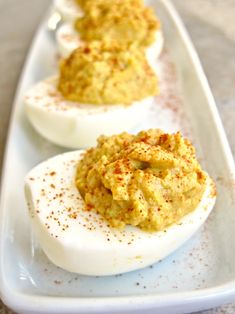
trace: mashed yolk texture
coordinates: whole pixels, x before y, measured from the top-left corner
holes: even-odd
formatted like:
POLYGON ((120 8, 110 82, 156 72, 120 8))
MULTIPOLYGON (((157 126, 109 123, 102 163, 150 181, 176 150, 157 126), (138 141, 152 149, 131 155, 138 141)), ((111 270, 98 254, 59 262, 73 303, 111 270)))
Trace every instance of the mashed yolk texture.
POLYGON ((146 59, 144 51, 132 46, 128 48, 113 43, 112 45, 102 42, 93 42, 88 45, 77 49, 72 54, 68 59, 62 61, 60 68, 60 75, 58 87, 59 90, 67 100, 88 104, 131 104, 136 101, 140 101, 145 98, 158 94, 158 79, 148 63, 146 59))
POLYGON ((106 41, 115 41, 121 44, 134 44, 140 47, 147 47, 153 43, 154 43, 156 31, 160 28, 160 23, 151 8, 145 7, 141 1, 133 0, 117 1, 119 0, 110 1, 91 1, 87 3, 86 10, 86 14, 75 22, 75 28, 79 33, 82 40, 87 41, 99 40, 106 41))
POLYGON ((207 174, 202 170, 195 156, 195 150, 189 140, 183 138, 179 132, 175 134, 166 134, 159 130, 150 129, 149 131, 143 131, 136 135, 132 135, 125 133, 110 137, 100 136, 97 147, 89 149, 77 166, 76 185, 85 202, 85 209, 94 211, 102 215, 114 227, 122 228, 126 225, 133 225, 147 231, 159 231, 176 222, 185 215, 194 210, 200 201, 205 190, 207 174))

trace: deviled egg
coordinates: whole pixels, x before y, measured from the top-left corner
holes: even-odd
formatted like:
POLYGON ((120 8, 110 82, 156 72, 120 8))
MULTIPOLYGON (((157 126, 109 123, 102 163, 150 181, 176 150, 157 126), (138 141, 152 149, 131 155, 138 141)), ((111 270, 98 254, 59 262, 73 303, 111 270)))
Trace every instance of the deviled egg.
POLYGON ((193 235, 206 220, 214 205, 216 196, 214 183, 207 173, 202 170, 196 159, 194 149, 191 144, 178 133, 170 135, 157 130, 150 130, 134 136, 124 133, 118 136, 102 137, 98 140, 98 146, 85 152, 77 151, 59 155, 44 162, 30 171, 25 180, 25 193, 32 220, 32 225, 43 250, 51 261, 58 266, 66 270, 86 275, 111 275, 130 271, 145 267, 165 257, 175 250, 193 235))
POLYGON ((129 130, 135 126, 143 119, 153 101, 153 96, 158 94, 158 79, 147 62, 143 51, 133 47, 127 50, 123 47, 114 44, 108 45, 102 42, 93 42, 78 49, 67 59, 62 61, 60 69, 60 76, 49 78, 37 84, 28 91, 25 96, 26 111, 29 119, 36 130, 43 136, 54 143, 63 146, 73 148, 88 147, 95 144, 97 137, 101 134, 111 135, 125 130, 129 130))

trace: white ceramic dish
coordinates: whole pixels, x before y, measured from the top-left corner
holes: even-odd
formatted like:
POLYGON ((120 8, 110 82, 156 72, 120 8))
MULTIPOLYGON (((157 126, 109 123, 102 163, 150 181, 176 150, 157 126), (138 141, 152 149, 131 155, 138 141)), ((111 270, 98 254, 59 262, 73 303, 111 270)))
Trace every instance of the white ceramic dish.
POLYGON ((40 27, 27 60, 18 89, 14 105, 3 172, 1 198, 0 270, 1 296, 4 302, 18 313, 164 313, 187 313, 213 307, 231 300, 235 297, 235 242, 231 240, 233 238, 235 221, 234 192, 235 173, 233 159, 209 87, 194 49, 177 14, 171 4, 165 0, 151 0, 152 4, 156 8, 162 21, 166 47, 170 55, 164 54, 158 64, 161 74, 161 84, 162 96, 158 98, 147 118, 138 129, 160 126, 169 132, 181 128, 184 134, 190 136, 196 145, 203 165, 217 183, 218 199, 214 211, 200 231, 180 249, 161 262, 145 269, 118 276, 100 277, 79 276, 62 270, 50 263, 38 245, 31 230, 23 192, 23 179, 28 170, 41 161, 65 150, 51 144, 39 136, 28 123, 23 110, 23 94, 27 88, 39 80, 54 73, 56 66, 54 37, 46 30, 46 20, 40 27), (169 59, 174 61, 176 73, 169 59))

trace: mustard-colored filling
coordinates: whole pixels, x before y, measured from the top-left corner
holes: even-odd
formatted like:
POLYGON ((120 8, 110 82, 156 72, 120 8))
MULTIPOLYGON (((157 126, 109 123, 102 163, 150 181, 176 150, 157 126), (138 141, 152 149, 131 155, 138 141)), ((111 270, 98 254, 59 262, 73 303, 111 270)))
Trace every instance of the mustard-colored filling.
POLYGON ((173 134, 166 134, 159 130, 150 130, 134 135, 123 133, 112 137, 100 136, 97 147, 89 149, 77 166, 76 183, 78 189, 85 201, 85 210, 92 210, 100 214, 114 227, 122 228, 126 225, 133 225, 147 231, 159 231, 176 222, 185 215, 194 210, 200 201, 205 190, 207 175, 202 170, 195 156, 195 150, 191 143, 179 133, 173 134))
POLYGON ((107 0, 75 0, 81 9, 82 8, 85 12, 89 12, 94 8, 96 8, 102 5, 109 5, 109 6, 115 3, 116 3, 119 5, 121 5, 125 3, 131 3, 135 4, 144 5, 144 1, 142 0, 111 0, 113 1, 107 0))
POLYGON ((160 23, 156 17, 152 9, 148 8, 143 5, 143 1, 135 0, 114 0, 110 1, 106 0, 95 1, 89 0, 85 1, 79 0, 86 3, 85 8, 85 15, 77 20, 75 24, 75 28, 79 33, 82 40, 86 41, 101 40, 111 42, 112 40, 124 45, 135 44, 141 47, 146 47, 152 44, 155 40, 156 32, 160 27, 160 23))
POLYGON ((77 49, 72 54, 68 59, 62 61, 60 68, 60 75, 58 88, 65 98, 69 100, 87 104, 131 104, 135 101, 139 101, 150 96, 158 95, 158 81, 156 76, 146 60, 144 52, 140 49, 133 47, 126 48, 115 44, 107 44, 103 42, 93 42, 88 45, 77 49))

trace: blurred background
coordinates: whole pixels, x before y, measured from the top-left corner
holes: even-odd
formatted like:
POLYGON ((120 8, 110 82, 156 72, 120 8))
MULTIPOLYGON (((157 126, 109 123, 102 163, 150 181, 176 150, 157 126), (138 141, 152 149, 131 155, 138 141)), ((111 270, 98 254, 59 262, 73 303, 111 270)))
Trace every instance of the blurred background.
MULTIPOLYGON (((180 15, 190 35, 198 53, 216 101, 233 154, 235 157, 235 48, 235 0, 172 0, 180 15)), ((35 31, 43 15, 50 4, 50 0, 0 0, 0 98, 0 170, 1 167, 9 120, 12 105, 17 84, 25 58, 35 31)), ((233 304, 204 312, 205 314, 226 313, 230 314, 235 313, 235 303, 233 304)), ((0 313, 10 313, 0 302, 0 313)))

